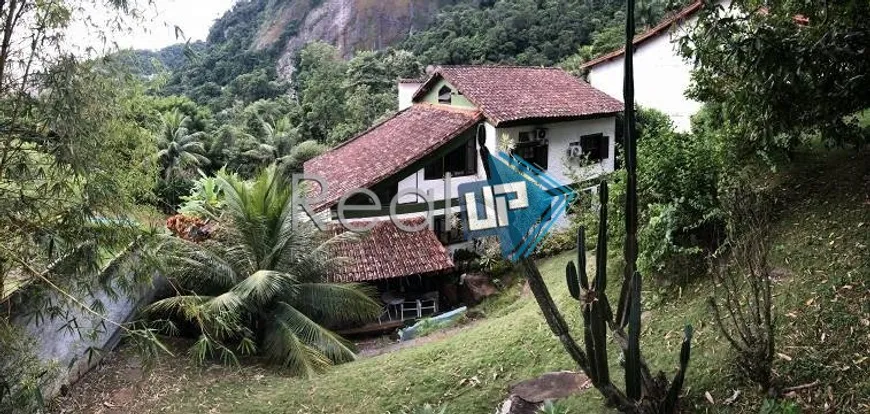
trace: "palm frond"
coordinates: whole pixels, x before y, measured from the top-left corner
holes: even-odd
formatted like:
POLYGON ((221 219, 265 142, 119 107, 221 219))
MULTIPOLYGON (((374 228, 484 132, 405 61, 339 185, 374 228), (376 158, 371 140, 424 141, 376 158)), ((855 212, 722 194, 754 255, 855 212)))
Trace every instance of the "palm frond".
POLYGON ((232 291, 239 297, 246 301, 253 301, 254 306, 261 306, 267 303, 277 296, 295 296, 298 290, 298 283, 297 278, 293 275, 288 273, 268 270, 261 270, 254 273, 233 287, 232 291))
POLYGON ((329 358, 318 349, 304 343, 297 335, 296 330, 288 322, 281 320, 276 320, 268 329, 265 340, 264 351, 269 358, 285 367, 294 375, 308 378, 326 370, 332 363, 329 358))
POLYGON ((223 253, 220 245, 212 245, 205 243, 197 243, 173 237, 166 239, 159 252, 165 257, 167 276, 180 281, 187 289, 204 291, 204 287, 229 289, 241 280, 237 270, 239 264, 226 261, 233 257, 223 253))
POLYGON ((274 316, 275 320, 279 321, 294 332, 295 336, 299 338, 301 342, 318 350, 331 361, 335 363, 347 362, 356 359, 355 350, 350 342, 312 320, 303 313, 286 302, 278 302, 274 316))
POLYGON ((298 294, 289 299, 294 307, 312 319, 327 326, 351 323, 362 323, 371 321, 378 317, 381 310, 380 304, 374 299, 375 289, 367 285, 359 284, 315 283, 303 283, 298 286, 298 294))

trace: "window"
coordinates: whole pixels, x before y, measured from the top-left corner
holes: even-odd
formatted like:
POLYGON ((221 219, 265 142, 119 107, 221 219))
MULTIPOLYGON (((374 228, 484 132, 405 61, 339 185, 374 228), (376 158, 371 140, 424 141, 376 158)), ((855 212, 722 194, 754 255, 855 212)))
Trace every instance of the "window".
POLYGON ((441 104, 445 104, 450 105, 452 102, 452 89, 445 85, 439 90, 438 95, 438 102, 441 104))
POLYGON ((434 161, 425 167, 424 172, 424 180, 432 180, 443 179, 446 173, 450 173, 454 177, 473 175, 477 174, 477 164, 476 143, 475 139, 469 139, 465 144, 447 154, 442 158, 434 161))
POLYGON ((548 144, 544 141, 537 142, 524 142, 518 143, 511 153, 543 170, 548 169, 548 144))
POLYGON ((596 134, 580 136, 580 145, 582 149, 582 153, 585 158, 592 161, 600 161, 609 158, 609 138, 600 133, 596 134))

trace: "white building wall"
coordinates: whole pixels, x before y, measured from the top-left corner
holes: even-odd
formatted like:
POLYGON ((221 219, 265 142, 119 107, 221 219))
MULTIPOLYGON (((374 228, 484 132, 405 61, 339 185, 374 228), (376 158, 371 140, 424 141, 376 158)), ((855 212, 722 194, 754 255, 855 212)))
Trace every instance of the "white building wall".
MULTIPOLYGON (((690 19, 688 23, 677 27, 676 31, 667 32, 648 40, 637 47, 634 56, 635 98, 638 105, 659 110, 670 116, 678 131, 690 131, 690 119, 701 107, 701 103, 685 97, 685 92, 690 84, 692 65, 678 54, 674 41, 682 35, 685 28, 693 26, 696 19, 690 19)), ((589 71, 588 80, 591 85, 622 101, 623 97, 623 89, 624 55, 594 66, 589 71)))
POLYGON ((502 137, 506 134, 512 142, 517 142, 520 132, 529 131, 541 128, 547 129, 548 149, 547 172, 560 182, 566 184, 574 182, 587 180, 614 170, 615 136, 615 117, 593 119, 503 128, 497 130, 498 137, 502 137), (608 158, 599 163, 593 165, 581 166, 579 162, 568 158, 567 153, 570 143, 578 142, 583 135, 592 135, 592 134, 602 133, 609 138, 608 158))
POLYGON ((422 82, 416 81, 407 81, 403 80, 398 82, 398 109, 401 110, 405 109, 409 107, 413 104, 413 95, 419 88, 422 84, 422 82))

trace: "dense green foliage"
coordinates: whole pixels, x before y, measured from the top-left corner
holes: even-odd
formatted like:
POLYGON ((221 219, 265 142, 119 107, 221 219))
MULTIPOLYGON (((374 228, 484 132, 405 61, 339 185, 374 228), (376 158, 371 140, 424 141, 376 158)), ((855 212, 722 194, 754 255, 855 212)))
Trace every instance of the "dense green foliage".
POLYGON ((188 62, 191 55, 196 56, 196 54, 204 51, 206 46, 204 42, 199 41, 185 44, 180 43, 166 47, 157 51, 147 50, 127 50, 116 53, 114 57, 133 74, 146 76, 153 75, 157 75, 165 71, 172 72, 180 69, 188 62))
POLYGON ((168 238, 164 250, 166 273, 177 290, 176 296, 161 300, 147 307, 154 320, 154 324, 170 333, 177 333, 176 321, 192 327, 198 339, 189 352, 200 362, 210 358, 219 358, 226 362, 237 361, 236 353, 247 355, 259 352, 297 375, 309 376, 334 363, 346 362, 355 358, 351 344, 328 329, 342 324, 374 320, 381 310, 360 285, 327 283, 326 275, 335 260, 328 247, 331 240, 323 240, 312 223, 300 221, 297 206, 290 202, 293 192, 298 190, 274 166, 262 171, 253 182, 247 182, 234 175, 221 173, 217 178, 222 195, 219 228, 214 239, 196 243, 173 237, 168 238))
MULTIPOLYGON (((204 49, 193 56, 186 65, 174 72, 163 93, 170 94, 185 94, 201 104, 205 104, 216 110, 226 108, 240 100, 244 105, 260 99, 274 98, 287 92, 288 86, 278 80, 275 66, 280 48, 264 49, 251 48, 263 12, 269 3, 265 1, 240 1, 212 26, 204 49)), ((296 29, 292 26, 285 28, 287 33, 293 33, 296 29)))
MULTIPOLYGON (((137 222, 140 203, 152 201, 152 189, 157 175, 155 137, 140 110, 147 105, 146 89, 123 69, 102 60, 81 60, 66 49, 64 37, 82 2, 46 2, 25 0, 0 3, 0 116, 0 258, 0 290, 4 307, 0 322, 0 411, 9 412, 7 404, 13 404, 14 411, 35 412, 34 405, 40 403, 42 385, 55 382, 54 373, 35 358, 32 342, 21 340, 22 332, 13 328, 18 316, 27 315, 37 320, 62 319, 71 334, 90 339, 113 322, 100 318, 101 303, 91 293, 115 288, 126 292, 125 278, 110 279, 117 271, 127 273, 131 247, 143 244, 147 233, 137 222), (26 301, 9 301, 7 295, 26 296, 26 301), (80 315, 96 316, 96 322, 83 321, 80 315)), ((110 15, 116 10, 133 12, 133 5, 123 0, 105 1, 110 15)), ((129 272, 137 280, 150 280, 151 273, 129 272)), ((100 33, 105 29, 86 21, 88 28, 100 33)), ((146 330, 133 337, 154 339, 146 330)), ((119 327, 127 333, 135 333, 127 327, 119 327)))
POLYGON ((593 33, 618 24, 616 12, 622 7, 623 2, 608 0, 587 1, 583 0, 520 0, 508 1, 482 2, 480 7, 464 4, 445 9, 430 28, 413 35, 402 45, 421 57, 423 62, 435 64, 461 64, 504 63, 551 66, 577 52, 580 47, 591 43, 593 33))
MULTIPOLYGON (((715 111, 705 107, 693 120, 692 133, 676 133, 672 122, 664 113, 642 108, 638 113, 638 142, 639 254, 638 267, 643 274, 655 276, 667 281, 684 282, 693 277, 706 274, 707 256, 717 248, 723 237, 723 214, 719 197, 720 186, 727 184, 730 179, 729 170, 736 174, 743 166, 732 157, 731 144, 721 124, 716 124, 715 111)), ((625 229, 622 223, 624 217, 625 173, 619 169, 607 178, 611 183, 609 224, 608 229, 613 240, 622 240, 625 229)), ((594 234, 597 225, 596 210, 582 207, 593 205, 590 195, 584 195, 579 198, 577 221, 594 234)), ((559 232, 547 243, 557 246, 569 245, 570 239, 566 233, 559 232)), ((622 245, 617 242, 612 248, 621 252, 622 245)))
POLYGON ((0 411, 12 414, 23 414, 37 412, 45 406, 45 399, 42 393, 42 389, 49 384, 57 370, 57 367, 45 367, 35 355, 36 343, 19 329, 4 319, 0 319, 0 349, 4 349, 0 356, 0 411))
POLYGON ((859 147, 866 142, 870 132, 850 116, 870 106, 870 62, 865 53, 870 40, 870 2, 858 0, 832 2, 812 0, 772 2, 745 0, 731 3, 747 13, 721 13, 718 7, 706 8, 700 13, 698 28, 682 42, 682 53, 695 62, 691 96, 699 100, 720 105, 724 117, 732 122, 736 128, 735 140, 739 139, 738 151, 743 155, 761 152, 771 155, 791 150, 815 135, 820 135, 830 145, 854 144, 859 147))

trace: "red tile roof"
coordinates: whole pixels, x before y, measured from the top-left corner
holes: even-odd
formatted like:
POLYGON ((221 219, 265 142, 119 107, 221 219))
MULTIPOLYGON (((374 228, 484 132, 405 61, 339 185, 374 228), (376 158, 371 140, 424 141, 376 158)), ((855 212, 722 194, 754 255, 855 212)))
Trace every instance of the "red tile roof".
MULTIPOLYGON (((338 282, 359 282, 379 280, 415 275, 430 275, 452 270, 454 265, 444 246, 440 243, 435 234, 428 228, 418 232, 406 232, 398 228, 389 220, 378 221, 370 232, 360 234, 359 240, 341 241, 333 245, 333 252, 338 256, 344 258, 330 276, 330 280, 338 282)), ((426 220, 422 217, 403 220, 404 224, 415 227, 420 225, 426 220)), ((339 225, 332 225, 331 231, 334 236, 348 231, 339 225)), ((359 221, 352 224, 360 228, 371 223, 367 221, 359 221)))
MULTIPOLYGON (((634 46, 638 46, 647 41, 661 34, 666 32, 675 24, 680 23, 693 15, 703 7, 703 1, 698 0, 676 13, 668 17, 654 27, 639 35, 635 36, 633 43, 634 46)), ((624 55, 625 51, 624 47, 603 55, 597 58, 591 60, 581 65, 581 69, 587 69, 604 62, 609 61, 618 57, 624 55)))
POLYGON ((576 118, 616 113, 623 109, 622 103, 559 68, 504 66, 444 66, 438 68, 427 81, 415 94, 414 99, 419 99, 443 77, 479 109, 483 112, 487 119, 496 126, 510 121, 576 118))
MULTIPOLYGON (((317 175, 326 179, 328 191, 324 201, 312 206, 316 211, 332 206, 351 190, 370 187, 409 166, 464 132, 482 119, 481 112, 426 104, 417 104, 401 112, 330 151, 305 163, 304 170, 307 175, 317 175)), ((320 188, 314 188, 312 192, 318 194, 320 188)))

